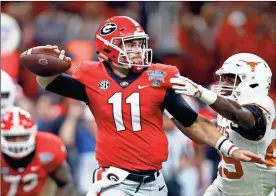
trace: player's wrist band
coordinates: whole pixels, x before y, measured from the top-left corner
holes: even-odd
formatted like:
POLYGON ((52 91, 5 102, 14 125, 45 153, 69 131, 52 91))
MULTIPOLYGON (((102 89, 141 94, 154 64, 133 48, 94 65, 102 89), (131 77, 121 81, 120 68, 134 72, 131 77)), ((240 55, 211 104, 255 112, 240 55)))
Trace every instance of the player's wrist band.
POLYGON ((237 147, 230 141, 224 136, 221 136, 217 142, 215 146, 216 149, 223 153, 231 156, 234 151, 238 149, 238 147, 237 147))
POLYGON ((165 108, 164 113, 169 119, 170 119, 174 118, 173 117, 165 108))
POLYGON ((216 93, 209 90, 203 87, 202 88, 202 92, 200 97, 199 98, 201 101, 209 105, 212 105, 217 99, 217 95, 216 93))

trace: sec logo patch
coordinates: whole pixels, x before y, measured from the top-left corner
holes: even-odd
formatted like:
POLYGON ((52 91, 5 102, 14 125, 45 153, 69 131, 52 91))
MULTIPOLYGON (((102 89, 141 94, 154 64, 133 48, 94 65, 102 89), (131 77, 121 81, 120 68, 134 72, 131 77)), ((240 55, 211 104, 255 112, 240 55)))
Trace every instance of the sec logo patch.
POLYGON ((101 80, 98 85, 100 89, 100 90, 105 91, 109 89, 110 87, 110 82, 107 80, 101 80))

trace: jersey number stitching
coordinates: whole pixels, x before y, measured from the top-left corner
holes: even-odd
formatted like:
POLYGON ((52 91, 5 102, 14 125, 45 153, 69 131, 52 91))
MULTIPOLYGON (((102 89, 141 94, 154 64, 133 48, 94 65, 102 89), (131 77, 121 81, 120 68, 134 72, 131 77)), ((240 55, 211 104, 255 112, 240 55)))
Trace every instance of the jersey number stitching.
MULTIPOLYGON (((228 179, 240 179, 243 175, 244 174, 243 171, 242 166, 240 162, 230 157, 227 157, 222 153, 221 152, 222 158, 226 164, 233 164, 236 171, 234 172, 229 172, 226 168, 222 168, 221 165, 218 170, 220 176, 222 176, 222 171, 228 179)), ((274 153, 276 149, 276 139, 274 139, 267 148, 265 157, 266 165, 267 168, 271 168, 276 166, 276 158, 274 154, 274 153)))
POLYGON ((276 166, 276 159, 275 155, 276 147, 276 139, 273 139, 269 146, 268 147, 266 153, 265 159, 267 168, 271 168, 276 166))
POLYGON ((28 192, 35 188, 38 183, 38 178, 37 174, 31 173, 29 174, 28 174, 23 177, 22 177, 19 175, 14 176, 10 175, 3 176, 3 180, 8 183, 10 184, 10 188, 8 194, 6 195, 11 196, 15 196, 17 193, 19 184, 22 179, 23 184, 24 183, 28 183, 28 182, 30 183, 23 186, 23 190, 26 192, 28 192))
MULTIPOLYGON (((122 92, 117 92, 111 96, 108 101, 108 103, 113 105, 113 116, 117 132, 118 131, 122 131, 126 129, 125 126, 123 118, 123 106, 122 108, 123 103, 122 96, 122 92)), ((126 104, 130 104, 131 110, 131 114, 132 130, 136 132, 137 131, 141 131, 141 127, 140 108, 140 95, 137 91, 126 98, 125 102, 126 104)))
POLYGON ((242 178, 242 177, 244 174, 241 163, 239 162, 241 161, 238 161, 232 158, 233 157, 229 157, 225 156, 222 152, 221 155, 221 159, 223 159, 226 164, 230 164, 234 165, 235 170, 236 171, 232 172, 225 168, 221 168, 223 167, 221 165, 218 170, 220 176, 222 176, 222 172, 223 172, 225 176, 229 179, 238 179, 242 178))

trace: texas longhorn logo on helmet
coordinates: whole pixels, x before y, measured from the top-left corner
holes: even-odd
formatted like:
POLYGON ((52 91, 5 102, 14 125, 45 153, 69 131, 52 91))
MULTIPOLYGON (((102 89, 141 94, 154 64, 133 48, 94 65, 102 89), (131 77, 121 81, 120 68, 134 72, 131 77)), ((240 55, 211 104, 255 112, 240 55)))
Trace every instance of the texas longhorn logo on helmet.
POLYGON ((255 67, 260 63, 262 62, 250 62, 242 60, 239 60, 243 62, 244 62, 251 67, 251 71, 254 72, 255 71, 255 67))

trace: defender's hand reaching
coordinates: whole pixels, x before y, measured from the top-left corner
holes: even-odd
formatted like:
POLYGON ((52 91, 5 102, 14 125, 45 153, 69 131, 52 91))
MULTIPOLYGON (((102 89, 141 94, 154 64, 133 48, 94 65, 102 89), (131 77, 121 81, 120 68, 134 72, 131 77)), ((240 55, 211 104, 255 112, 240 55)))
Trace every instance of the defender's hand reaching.
POLYGON ((185 77, 181 76, 178 77, 169 79, 171 80, 170 81, 173 85, 172 87, 175 91, 177 93, 182 94, 193 97, 200 98, 202 93, 203 88, 202 86, 195 83, 189 79, 185 77))
POLYGON ((179 77, 171 78, 169 82, 173 84, 172 88, 174 89, 176 93, 183 94, 192 97, 198 98, 203 102, 209 105, 211 105, 215 102, 217 98, 217 94, 205 88, 200 85, 195 83, 191 80, 187 78, 182 76, 177 76, 179 77))
POLYGON ((241 150, 238 149, 236 150, 232 153, 232 157, 237 160, 245 162, 251 162, 256 163, 263 164, 267 163, 262 158, 255 154, 249 151, 241 150))

